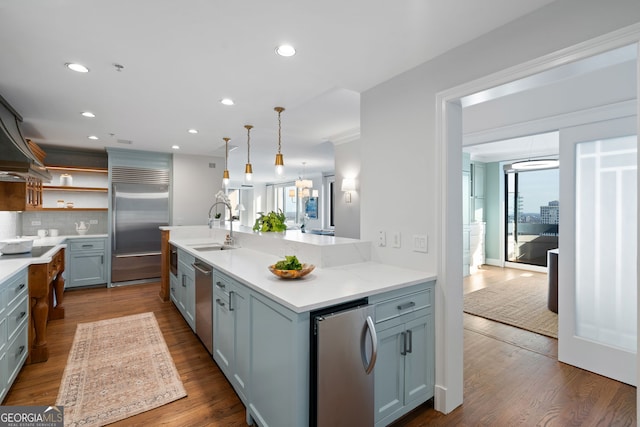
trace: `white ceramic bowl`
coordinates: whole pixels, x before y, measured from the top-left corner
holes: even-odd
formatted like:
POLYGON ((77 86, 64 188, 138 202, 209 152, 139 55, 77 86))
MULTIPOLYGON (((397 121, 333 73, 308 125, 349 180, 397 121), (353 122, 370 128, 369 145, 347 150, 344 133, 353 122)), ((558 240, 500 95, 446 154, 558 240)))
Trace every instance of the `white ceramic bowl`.
POLYGON ((0 240, 0 252, 4 254, 13 254, 26 253, 31 251, 33 246, 33 239, 28 239, 16 238, 14 239, 10 239, 0 240))

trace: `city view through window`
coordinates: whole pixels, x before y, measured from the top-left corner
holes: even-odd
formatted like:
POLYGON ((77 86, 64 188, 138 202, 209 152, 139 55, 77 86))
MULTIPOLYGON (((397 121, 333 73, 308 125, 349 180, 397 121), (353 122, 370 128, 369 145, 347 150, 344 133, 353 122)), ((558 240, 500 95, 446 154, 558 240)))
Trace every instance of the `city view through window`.
POLYGON ((506 222, 506 233, 505 256, 507 261, 547 267, 547 251, 558 247, 559 207, 559 169, 548 169, 543 170, 520 172, 510 172, 505 174, 506 222))

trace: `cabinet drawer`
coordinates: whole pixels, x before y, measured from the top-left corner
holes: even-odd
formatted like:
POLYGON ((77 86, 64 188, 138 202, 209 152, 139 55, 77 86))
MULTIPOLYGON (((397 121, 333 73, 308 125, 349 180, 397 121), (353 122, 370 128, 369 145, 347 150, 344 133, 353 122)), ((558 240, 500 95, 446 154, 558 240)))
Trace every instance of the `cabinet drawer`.
POLYGON ((214 276, 213 283, 214 289, 213 289, 215 293, 228 293, 231 286, 236 282, 227 276, 216 271, 214 271, 214 276))
POLYGON ((11 341, 15 336, 18 330, 22 325, 27 323, 28 313, 28 300, 29 300, 26 296, 7 314, 7 330, 8 340, 11 341))
POLYGON ((69 242, 68 246, 72 252, 88 250, 104 250, 105 246, 105 239, 76 239, 69 242))
POLYGON ((192 255, 182 250, 178 250, 178 261, 189 266, 191 266, 195 261, 195 257, 192 255))
POLYGON ((5 352, 8 341, 7 330, 7 321, 6 317, 3 316, 0 321, 0 353, 5 352))
POLYGON ((25 271, 25 273, 21 273, 17 276, 9 280, 6 288, 4 294, 3 292, 4 300, 0 302, 2 302, 4 307, 7 307, 8 311, 12 309, 19 299, 28 293, 27 279, 27 275, 25 271))
POLYGON ((432 303, 432 289, 427 289, 427 290, 392 299, 378 303, 375 310, 376 316, 376 323, 382 322, 418 310, 431 307, 432 303))
POLYGON ((7 371, 9 380, 8 383, 11 384, 15 379, 19 371, 23 365, 28 353, 27 325, 25 323, 18 331, 15 340, 11 342, 6 354, 7 371))

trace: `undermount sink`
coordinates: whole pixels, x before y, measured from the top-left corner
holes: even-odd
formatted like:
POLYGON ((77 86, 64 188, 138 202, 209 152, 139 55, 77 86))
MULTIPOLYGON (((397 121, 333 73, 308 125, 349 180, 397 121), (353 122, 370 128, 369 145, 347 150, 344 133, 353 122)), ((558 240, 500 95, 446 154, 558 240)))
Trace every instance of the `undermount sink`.
POLYGON ((226 250, 235 249, 234 247, 228 245, 216 244, 212 244, 214 245, 198 246, 200 247, 194 246, 192 246, 195 250, 203 252, 212 251, 226 250))

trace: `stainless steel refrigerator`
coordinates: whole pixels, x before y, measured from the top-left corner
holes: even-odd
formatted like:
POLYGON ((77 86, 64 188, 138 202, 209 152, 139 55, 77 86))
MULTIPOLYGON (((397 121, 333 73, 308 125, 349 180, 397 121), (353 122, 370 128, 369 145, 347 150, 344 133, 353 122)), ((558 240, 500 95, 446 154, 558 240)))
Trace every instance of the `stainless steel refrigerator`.
POLYGON ((169 225, 169 171, 131 168, 114 168, 112 172, 111 229, 111 248, 112 252, 111 271, 111 281, 114 285, 160 277, 161 259, 161 235, 159 227, 169 225))
POLYGON ((375 417, 374 398, 374 385, 373 370, 376 362, 378 342, 373 320, 375 307, 367 305, 368 300, 364 299, 311 313, 311 337, 310 348, 311 352, 310 381, 310 426, 335 427, 373 426, 375 417))

